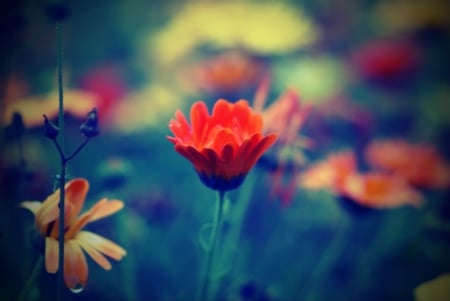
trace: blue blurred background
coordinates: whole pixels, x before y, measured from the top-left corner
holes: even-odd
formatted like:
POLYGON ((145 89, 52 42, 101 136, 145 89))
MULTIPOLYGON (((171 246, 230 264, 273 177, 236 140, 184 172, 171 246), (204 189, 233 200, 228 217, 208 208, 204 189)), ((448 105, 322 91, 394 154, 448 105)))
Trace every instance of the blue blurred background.
MULTIPOLYGON (((82 143, 79 127, 92 107, 98 107, 101 134, 90 142, 68 165, 69 177, 86 177, 91 185, 86 203, 87 207, 104 196, 124 200, 125 208, 113 216, 89 225, 90 229, 118 243, 127 250, 127 256, 106 272, 89 259, 89 281, 83 292, 77 295, 65 290, 65 300, 193 300, 204 255, 200 229, 212 219, 214 192, 202 185, 189 162, 176 153, 166 136, 171 134, 167 125, 177 109, 187 114, 193 101, 204 100, 210 108, 219 97, 234 101, 243 98, 252 103, 260 83, 268 75, 271 82, 265 105, 273 103, 289 87, 299 92, 301 105, 312 107, 298 135, 312 141, 312 147, 294 146, 281 155, 285 162, 302 165, 297 174, 335 151, 353 149, 362 170, 368 170, 364 157, 365 146, 376 139, 400 138, 410 142, 431 145, 446 163, 450 160, 449 132, 450 128, 449 45, 450 26, 447 1, 354 1, 165 1, 112 0, 108 1, 61 1, 70 14, 62 23, 63 68, 66 130, 65 149, 69 152, 82 143)), ((365 208, 325 189, 311 191, 294 182, 274 189, 273 165, 280 164, 275 157, 258 162, 241 187, 229 193, 230 207, 225 216, 225 233, 228 220, 242 223, 239 239, 223 247, 234 254, 232 264, 226 261, 220 280, 220 300, 415 300, 414 289, 422 283, 450 271, 450 192, 448 187, 419 189, 425 200, 422 207, 401 206, 389 209, 365 208)), ((56 122, 58 109, 57 86, 57 32, 51 18, 51 7, 59 1, 3 1, 1 11, 1 125, 4 130, 1 140, 0 295, 2 300, 15 300, 27 280, 43 245, 35 233, 32 214, 17 206, 22 200, 43 200, 51 193, 59 167, 59 156, 54 146, 43 134, 43 113, 56 122), (25 128, 20 134, 11 130, 13 112, 21 113, 25 128)), ((43 266, 28 300, 55 300, 57 276, 46 273, 43 266)), ((282 168, 283 180, 289 181, 292 172, 282 168)))

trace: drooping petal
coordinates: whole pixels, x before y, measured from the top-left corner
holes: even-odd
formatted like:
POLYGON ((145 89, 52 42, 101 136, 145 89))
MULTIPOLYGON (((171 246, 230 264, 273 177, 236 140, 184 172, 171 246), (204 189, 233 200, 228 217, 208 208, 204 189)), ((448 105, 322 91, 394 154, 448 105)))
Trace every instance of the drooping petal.
POLYGON ((85 256, 81 248, 76 240, 69 240, 65 242, 64 255, 64 278, 66 285, 69 289, 77 289, 81 287, 85 287, 87 281, 88 273, 88 267, 85 256))
POLYGON ((78 237, 75 238, 78 242, 80 246, 84 249, 91 258, 104 269, 106 270, 110 270, 112 268, 111 264, 106 257, 101 254, 88 240, 84 239, 80 239, 79 235, 78 237))
POLYGON ((20 203, 20 206, 29 210, 35 215, 41 207, 42 206, 42 202, 36 201, 25 201, 20 203))
POLYGON ((274 134, 270 134, 270 135, 265 136, 254 148, 250 153, 249 156, 248 161, 249 169, 257 161, 268 148, 274 144, 277 138, 278 137, 274 134))
POLYGON ((50 237, 46 237, 45 242, 45 267, 47 272, 50 273, 56 273, 58 269, 59 264, 58 260, 59 248, 58 241, 55 239, 50 237))
POLYGON ((192 162, 193 165, 196 171, 207 173, 208 173, 209 168, 210 164, 207 157, 203 156, 201 153, 191 146, 176 145, 175 150, 187 159, 192 162))
POLYGON ((121 247, 112 241, 107 239, 92 232, 88 231, 80 231, 77 237, 77 241, 83 241, 83 244, 88 244, 100 252, 116 260, 120 260, 124 256, 126 255, 126 251, 121 247))

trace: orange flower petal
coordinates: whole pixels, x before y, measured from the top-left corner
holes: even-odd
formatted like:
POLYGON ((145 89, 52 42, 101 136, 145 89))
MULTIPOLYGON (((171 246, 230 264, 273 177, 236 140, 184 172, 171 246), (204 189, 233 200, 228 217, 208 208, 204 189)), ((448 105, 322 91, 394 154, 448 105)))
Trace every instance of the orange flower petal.
POLYGON ((207 107, 205 103, 201 101, 198 101, 193 104, 190 111, 191 127, 194 138, 194 144, 199 145, 202 141, 204 136, 205 130, 207 130, 206 124, 209 116, 207 107))
POLYGON ((229 125, 231 121, 230 114, 230 107, 229 103, 225 100, 224 99, 220 99, 214 104, 212 115, 210 119, 210 124, 214 126, 217 125, 227 126, 229 125))
POLYGON ((250 153, 249 156, 250 167, 255 163, 270 146, 274 144, 277 138, 278 137, 274 134, 269 134, 271 135, 266 136, 260 141, 259 142, 250 153))
POLYGON ((85 287, 87 281, 88 273, 88 266, 84 255, 82 250, 77 241, 73 240, 70 240, 65 243, 64 254, 64 278, 66 285, 69 289, 77 289, 85 287))
POLYGON ((79 217, 77 219, 69 228, 65 234, 64 233, 64 238, 66 239, 70 239, 74 237, 90 220, 94 212, 90 211, 83 214, 79 217))
POLYGON ((100 265, 103 269, 108 270, 112 268, 111 264, 106 257, 101 254, 89 241, 84 239, 79 239, 81 238, 77 237, 76 240, 79 244, 96 263, 100 265))
POLYGON ((70 210, 67 211, 65 217, 65 224, 68 225, 72 224, 76 218, 79 214, 84 203, 89 187, 89 183, 86 179, 82 178, 76 178, 67 183, 65 189, 65 200, 70 206, 70 210))
POLYGON ((191 141, 190 127, 184 115, 181 111, 177 110, 175 115, 175 119, 172 119, 169 123, 169 127, 170 129, 177 139, 180 139, 180 142, 187 143, 191 141))
POLYGON ((120 210, 124 207, 124 203, 122 201, 118 200, 108 200, 105 198, 101 200, 93 207, 98 207, 94 210, 93 216, 92 214, 90 221, 91 222, 96 221, 96 220, 104 218, 113 214, 120 210))
POLYGON ((77 236, 77 240, 82 240, 84 244, 88 244, 100 252, 116 260, 120 260, 124 256, 126 255, 126 251, 121 247, 115 243, 107 239, 92 232, 88 231, 81 231, 77 236))
POLYGON ((59 210, 58 205, 60 196, 59 193, 59 189, 52 194, 42 203, 41 208, 37 211, 36 216, 36 224, 39 229, 43 228, 44 227, 49 223, 54 221, 58 218, 59 214, 59 210))
POLYGON ((230 145, 234 150, 234 148, 238 149, 238 142, 236 138, 236 135, 231 129, 227 128, 223 128, 216 132, 215 137, 210 137, 212 144, 211 146, 207 146, 213 149, 219 154, 223 151, 222 150, 225 145, 230 145))
POLYGON ((46 237, 45 242, 45 267, 47 272, 50 273, 56 273, 58 269, 58 264, 59 266, 58 260, 59 248, 58 241, 53 238, 50 237, 46 237))

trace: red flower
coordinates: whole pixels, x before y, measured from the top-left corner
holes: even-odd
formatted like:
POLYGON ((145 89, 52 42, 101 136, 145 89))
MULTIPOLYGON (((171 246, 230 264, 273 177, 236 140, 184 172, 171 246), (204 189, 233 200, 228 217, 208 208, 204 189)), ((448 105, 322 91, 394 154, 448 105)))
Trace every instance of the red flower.
POLYGON ((191 161, 201 180, 209 188, 223 191, 235 189, 242 183, 246 175, 260 157, 275 142, 276 134, 262 135, 263 121, 261 115, 253 112, 246 100, 240 100, 235 103, 230 103, 223 99, 219 99, 214 106, 212 115, 209 114, 206 104, 202 101, 195 102, 192 106, 190 112, 191 126, 181 111, 177 111, 174 119, 170 120, 169 127, 175 137, 167 137, 175 146, 175 150, 186 158, 191 161))

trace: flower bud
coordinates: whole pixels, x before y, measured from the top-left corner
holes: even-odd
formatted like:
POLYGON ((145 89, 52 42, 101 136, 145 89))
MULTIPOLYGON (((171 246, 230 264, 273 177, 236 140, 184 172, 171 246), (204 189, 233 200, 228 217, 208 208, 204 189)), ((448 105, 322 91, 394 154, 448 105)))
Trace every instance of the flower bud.
POLYGON ((44 132, 45 136, 51 139, 55 139, 58 135, 59 133, 59 129, 57 125, 51 121, 50 122, 45 114, 43 116, 45 120, 44 121, 44 132))
POLYGON ((87 138, 91 138, 96 136, 100 133, 98 126, 98 113, 96 108, 94 108, 87 114, 87 118, 85 122, 80 126, 80 130, 81 134, 87 138))

